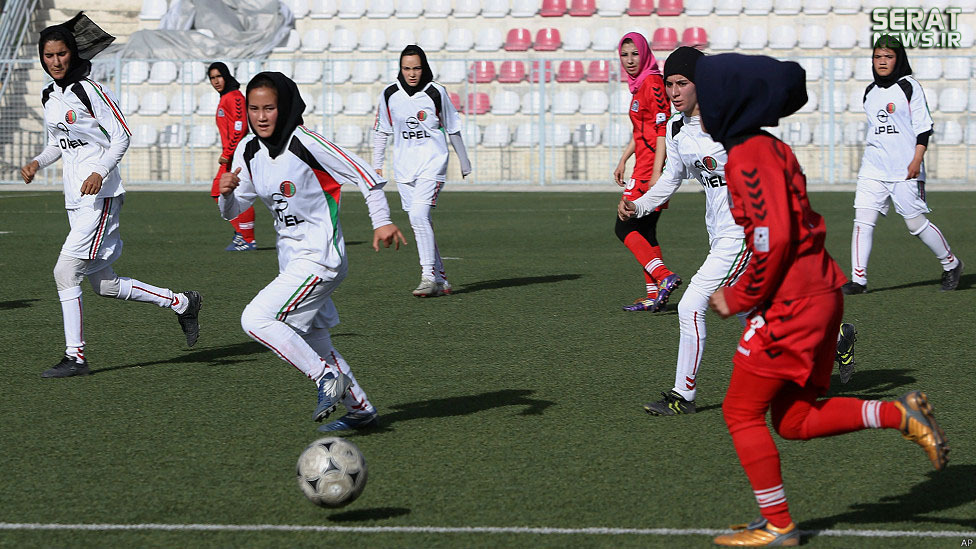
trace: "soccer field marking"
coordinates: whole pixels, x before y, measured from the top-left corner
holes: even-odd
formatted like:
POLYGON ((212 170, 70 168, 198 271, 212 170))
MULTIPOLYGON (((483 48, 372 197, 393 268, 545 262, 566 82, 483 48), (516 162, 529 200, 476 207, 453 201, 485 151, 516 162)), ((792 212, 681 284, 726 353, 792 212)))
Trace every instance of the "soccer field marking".
MULTIPOLYGON (((390 526, 328 526, 257 524, 249 525, 217 524, 172 524, 154 523, 132 524, 74 524, 52 523, 12 523, 0 522, 0 530, 17 530, 40 531, 52 530, 83 531, 234 531, 373 533, 516 534, 545 535, 624 535, 657 536, 717 535, 730 532, 724 529, 699 529, 653 528, 641 529, 602 527, 572 528, 538 527, 486 527, 390 526)), ((976 538, 976 532, 938 530, 934 531, 898 530, 847 530, 830 529, 815 531, 800 531, 803 536, 855 537, 868 538, 976 538)))
POLYGON ((12 231, 0 231, 0 235, 5 234, 12 234, 12 231))

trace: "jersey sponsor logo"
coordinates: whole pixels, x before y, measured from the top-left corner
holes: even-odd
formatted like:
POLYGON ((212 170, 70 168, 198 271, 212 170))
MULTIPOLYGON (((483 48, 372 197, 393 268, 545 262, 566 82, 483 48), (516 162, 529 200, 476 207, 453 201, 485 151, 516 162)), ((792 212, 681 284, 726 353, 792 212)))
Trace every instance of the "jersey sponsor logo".
POLYGON ((241 131, 243 127, 243 122, 239 120, 234 122, 234 130, 237 131, 241 131))
POLYGON ((887 124, 889 117, 889 113, 893 113, 895 109, 894 104, 890 103, 885 109, 879 110, 876 116, 881 125, 875 128, 874 133, 875 135, 888 134, 898 134, 897 128, 892 124, 887 124))
POLYGON ((660 124, 666 121, 667 119, 667 115, 662 112, 658 112, 655 119, 656 123, 656 124, 660 124))
POLYGON ((224 117, 225 115, 224 110, 221 108, 219 108, 217 112, 217 116, 220 117, 224 117))
MULTIPOLYGON (((275 223, 282 223, 287 227, 296 226, 306 221, 292 214, 287 214, 288 205, 287 196, 282 193, 273 193, 271 197, 274 203, 272 209, 275 215, 275 223)), ((287 183, 293 187, 295 186, 290 182, 283 182, 282 187, 287 183)), ((294 193, 294 188, 292 188, 292 193, 294 193)))
POLYGON ((704 165, 707 170, 712 171, 716 169, 718 164, 716 160, 712 157, 706 156, 703 160, 704 165))
POLYGON ((887 113, 892 114, 895 112, 895 104, 893 103, 889 103, 886 107, 886 109, 887 113))
POLYGON ((631 111, 636 112, 638 112, 640 107, 639 102, 638 100, 634 100, 632 103, 631 107, 631 111))
POLYGON ((755 228, 753 236, 753 247, 757 252, 764 253, 770 252, 769 227, 761 226, 755 228))
POLYGON ((77 114, 72 110, 68 110, 65 116, 65 121, 69 124, 74 124, 77 120, 77 114))
POLYGON ((84 141, 80 139, 76 140, 68 138, 59 138, 59 144, 62 149, 72 149, 88 145, 89 143, 84 141))
POLYGON ((402 138, 407 140, 416 139, 423 139, 431 137, 421 126, 420 121, 415 117, 408 117, 405 121, 405 125, 407 126, 408 130, 401 132, 402 138))
POLYGON ((417 113, 417 119, 422 122, 426 120, 427 116, 427 115, 426 111, 422 110, 417 113))
POLYGON ((289 181, 284 181, 279 185, 279 190, 282 195, 287 198, 293 197, 296 193, 296 187, 293 182, 289 181))

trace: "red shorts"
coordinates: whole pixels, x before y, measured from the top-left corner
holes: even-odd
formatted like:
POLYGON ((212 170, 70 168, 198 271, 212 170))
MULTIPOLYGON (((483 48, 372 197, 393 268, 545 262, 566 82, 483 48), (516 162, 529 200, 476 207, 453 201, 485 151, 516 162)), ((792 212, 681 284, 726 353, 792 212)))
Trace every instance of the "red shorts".
POLYGON ((219 182, 220 178, 223 174, 228 172, 227 165, 225 164, 220 164, 219 169, 213 181, 211 192, 211 196, 216 199, 220 195, 219 188, 219 182))
POLYGON ((803 387, 809 383, 825 392, 829 385, 836 350, 837 336, 843 313, 843 296, 839 289, 831 292, 803 298, 773 303, 767 310, 756 312, 750 317, 733 359, 734 366, 763 377, 789 380, 803 387))
MULTIPOLYGON (((642 180, 630 179, 625 187, 622 195, 625 200, 633 201, 642 196, 650 189, 649 180, 642 180)), ((659 211, 668 208, 668 202, 666 202, 654 211, 659 211)))

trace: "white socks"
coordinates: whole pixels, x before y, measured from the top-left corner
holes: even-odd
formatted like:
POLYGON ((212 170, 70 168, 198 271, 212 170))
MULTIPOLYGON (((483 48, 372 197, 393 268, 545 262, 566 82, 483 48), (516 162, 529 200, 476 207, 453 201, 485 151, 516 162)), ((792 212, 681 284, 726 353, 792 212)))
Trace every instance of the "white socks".
POLYGON ((423 279, 437 280, 438 271, 443 271, 443 265, 437 266, 439 258, 430 216, 431 208, 430 204, 422 204, 414 203, 410 205, 409 218, 416 242, 423 279))
POLYGON ((307 344, 333 368, 347 375, 353 381, 350 390, 343 394, 342 402, 349 412, 356 413, 367 413, 372 414, 376 411, 363 390, 356 380, 349 365, 337 350, 333 347, 328 329, 319 329, 313 328, 303 338, 307 344))
POLYGON ((873 242, 873 231, 878 215, 877 211, 865 209, 856 209, 851 246, 852 281, 862 285, 867 285, 866 273, 873 242))
POLYGON ((936 255, 945 271, 953 270, 958 265, 958 259, 952 253, 950 248, 945 238, 937 226, 927 221, 921 230, 914 234, 936 255))
POLYGON ((694 401, 696 394, 696 378, 705 346, 706 334, 705 315, 708 305, 708 297, 698 292, 694 285, 690 285, 683 295, 678 305, 678 316, 680 332, 674 390, 680 394, 685 400, 694 401))
POLYGON ((80 362, 84 360, 83 316, 82 293, 80 286, 75 286, 58 292, 62 310, 64 332, 66 348, 65 355, 73 357, 76 361, 80 362))

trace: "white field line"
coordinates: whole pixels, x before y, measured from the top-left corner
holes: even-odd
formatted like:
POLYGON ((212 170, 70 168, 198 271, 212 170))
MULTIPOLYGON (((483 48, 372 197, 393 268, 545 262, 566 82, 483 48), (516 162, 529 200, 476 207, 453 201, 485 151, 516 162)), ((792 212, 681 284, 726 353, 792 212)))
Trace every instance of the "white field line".
MULTIPOLYGON (((448 527, 426 526, 331 526, 262 524, 246 525, 220 524, 167 524, 155 523, 133 524, 73 524, 51 523, 12 523, 0 522, 0 530, 35 530, 115 531, 227 531, 316 532, 353 533, 403 533, 488 534, 578 535, 629 535, 652 536, 713 535, 730 532, 722 529, 691 529, 657 528, 640 529, 595 527, 585 528, 511 527, 448 527)), ((900 530, 865 530, 853 529, 847 530, 827 529, 829 530, 801 531, 804 536, 858 537, 869 538, 976 538, 976 532, 938 530, 934 531, 900 530)))

